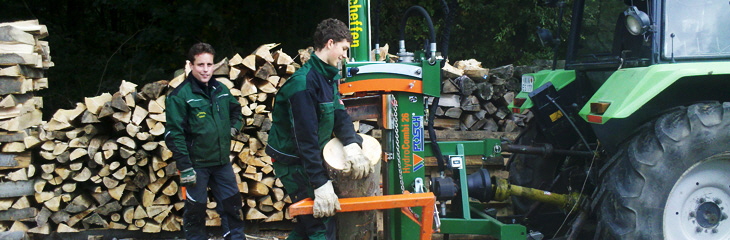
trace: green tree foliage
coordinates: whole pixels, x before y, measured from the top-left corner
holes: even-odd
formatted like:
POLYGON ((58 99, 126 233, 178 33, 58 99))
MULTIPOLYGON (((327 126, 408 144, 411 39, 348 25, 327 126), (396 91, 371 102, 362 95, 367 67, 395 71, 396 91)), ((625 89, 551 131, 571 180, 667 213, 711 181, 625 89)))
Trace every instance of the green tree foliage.
MULTIPOLYGON (((549 8, 541 4, 539 0, 446 0, 420 0, 418 1, 383 1, 380 10, 381 46, 386 40, 393 50, 397 47, 399 23, 404 11, 411 5, 420 5, 427 9, 431 15, 437 32, 441 32, 446 29, 446 14, 443 2, 449 3, 449 11, 456 16, 451 31, 449 42, 449 57, 452 61, 473 58, 481 61, 485 67, 492 67, 507 64, 529 64, 535 59, 551 58, 551 48, 541 46, 535 33, 538 26, 551 29, 556 35, 558 8, 549 8)), ((421 49, 422 44, 428 37, 428 30, 423 19, 417 16, 411 16, 408 21, 406 29, 406 39, 408 51, 413 51, 417 47, 421 49)), ((445 36, 439 33, 437 40, 440 44, 445 36)), ((563 24, 563 34, 567 35, 567 24, 563 24)), ((373 3, 373 8, 377 8, 377 3, 373 3)))
MULTIPOLYGON (((332 17, 347 21, 347 0, 288 0, 244 1, 222 0, 213 1, 191 0, 182 1, 160 0, 0 0, 0 22, 37 19, 48 27, 50 35, 46 40, 50 42, 52 59, 56 66, 48 70, 50 88, 37 93, 45 98, 44 118, 49 118, 58 108, 71 108, 85 97, 96 96, 104 92, 114 93, 122 80, 132 81, 141 87, 145 83, 172 78, 174 72, 184 66, 187 49, 194 43, 202 41, 211 43, 217 50, 217 60, 239 53, 248 54, 261 44, 278 42, 286 53, 296 54, 296 50, 311 46, 311 36, 317 23, 326 18, 332 17)), ((459 4, 451 11, 457 14, 451 32, 449 49, 451 61, 474 58, 482 62, 486 68, 512 63, 528 63, 537 58, 550 58, 550 49, 539 45, 534 33, 537 25, 555 30, 556 9, 539 6, 537 0, 444 0, 459 4)), ((439 44, 444 35, 446 12, 441 0, 403 0, 397 1, 371 0, 371 15, 380 15, 379 32, 381 44, 389 43, 392 53, 397 52, 398 28, 403 12, 412 5, 422 5, 433 18, 439 44)), ((429 31, 421 17, 414 16, 409 19, 406 29, 407 49, 412 51, 421 49, 429 31)))

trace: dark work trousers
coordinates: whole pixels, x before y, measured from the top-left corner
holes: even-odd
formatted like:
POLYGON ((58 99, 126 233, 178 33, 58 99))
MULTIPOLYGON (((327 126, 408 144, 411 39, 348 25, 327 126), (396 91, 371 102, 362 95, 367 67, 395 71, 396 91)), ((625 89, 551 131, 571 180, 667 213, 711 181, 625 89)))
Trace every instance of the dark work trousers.
POLYGON ((244 226, 241 197, 231 163, 227 163, 223 165, 211 167, 195 168, 196 176, 196 184, 192 186, 186 186, 186 193, 187 199, 185 202, 184 213, 183 215, 185 236, 187 240, 203 240, 208 239, 205 228, 206 208, 208 194, 206 189, 209 187, 217 204, 217 211, 221 218, 221 226, 223 230, 225 239, 246 239, 244 232, 244 226))
MULTIPOLYGON (((336 222, 335 217, 314 218, 313 215, 301 215, 296 217, 297 221, 293 231, 288 235, 287 240, 336 240, 336 222)), ((273 166, 276 174, 283 184, 285 189, 291 198, 293 202, 297 202, 306 198, 310 198, 314 199, 314 190, 311 185, 302 165, 295 164, 289 165, 274 161, 273 166)))

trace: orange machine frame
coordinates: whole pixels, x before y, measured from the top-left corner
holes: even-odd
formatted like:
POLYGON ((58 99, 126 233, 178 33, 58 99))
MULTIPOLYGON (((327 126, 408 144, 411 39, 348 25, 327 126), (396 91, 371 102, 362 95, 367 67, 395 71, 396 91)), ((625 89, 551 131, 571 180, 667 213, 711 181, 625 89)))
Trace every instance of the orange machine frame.
MULTIPOLYGON (((431 239, 434 210, 436 199, 434 194, 430 193, 410 193, 391 195, 365 197, 345 198, 339 199, 341 208, 338 212, 349 212, 401 208, 403 213, 421 226, 420 239, 424 240, 431 239), (422 207, 421 217, 420 222, 407 208, 410 207, 422 207)), ((306 215, 313 214, 313 208, 314 202, 311 198, 307 198, 291 205, 289 208, 289 213, 292 217, 300 215, 306 215)))

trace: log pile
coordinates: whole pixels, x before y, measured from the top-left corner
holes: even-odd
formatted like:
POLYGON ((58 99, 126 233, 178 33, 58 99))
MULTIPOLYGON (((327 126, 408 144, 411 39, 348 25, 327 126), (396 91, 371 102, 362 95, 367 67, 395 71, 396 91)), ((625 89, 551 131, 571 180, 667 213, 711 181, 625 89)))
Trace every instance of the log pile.
MULTIPOLYGON (((508 65, 491 69, 483 68, 480 62, 470 59, 455 62, 454 67, 446 63, 443 69, 444 75, 442 82, 442 92, 435 114, 434 128, 439 129, 469 131, 506 132, 504 133, 520 132, 527 122, 531 121, 532 113, 528 111, 521 113, 514 113, 507 107, 513 101, 516 94, 520 92, 522 73, 536 72, 538 68, 530 66, 518 66, 508 65)), ((433 104, 433 99, 429 99, 429 105, 433 104)))
POLYGON ((22 239, 27 237, 26 231, 34 231, 33 219, 39 211, 33 198, 33 178, 39 174, 36 167, 31 164, 31 149, 40 143, 35 128, 41 123, 42 117, 41 109, 43 105, 42 97, 35 97, 35 92, 43 89, 48 88, 48 80, 45 75, 45 70, 53 66, 50 56, 49 42, 40 40, 48 36, 47 28, 36 20, 0 23, 0 144, 2 144, 0 156, 0 239, 22 239))
MULTIPOLYGON (((40 206, 36 219, 40 233, 78 231, 91 228, 102 228, 136 230, 152 233, 163 231, 180 231, 182 224, 183 198, 179 183, 178 171, 164 140, 166 94, 185 79, 184 73, 169 81, 160 81, 147 84, 140 89, 134 83, 122 81, 119 91, 86 98, 73 109, 59 109, 50 121, 42 125, 39 135, 39 158, 36 162, 40 178, 33 185, 35 200, 40 206)), ((228 87, 241 104, 244 126, 241 132, 231 140, 231 156, 247 220, 271 222, 289 219, 285 206, 292 202, 274 174, 271 159, 264 151, 271 122, 270 112, 274 95, 284 82, 299 66, 291 57, 279 50, 271 53, 276 44, 266 44, 244 58, 239 55, 217 62, 214 78, 228 87)), ((206 226, 219 226, 221 222, 211 193, 208 205, 206 226)))

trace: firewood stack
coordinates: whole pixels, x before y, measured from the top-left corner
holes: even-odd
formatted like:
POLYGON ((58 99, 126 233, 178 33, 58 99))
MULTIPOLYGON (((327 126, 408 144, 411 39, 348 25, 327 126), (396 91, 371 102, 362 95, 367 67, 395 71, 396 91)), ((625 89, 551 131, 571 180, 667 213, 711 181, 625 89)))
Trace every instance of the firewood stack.
POLYGON ((41 123, 43 102, 41 97, 36 97, 34 92, 48 87, 48 80, 45 76, 45 70, 53 66, 50 56, 49 42, 40 40, 48 36, 47 28, 36 20, 0 23, 0 142, 2 146, 0 156, 0 238, 4 239, 24 237, 39 209, 35 205, 33 197, 33 178, 37 173, 36 169, 31 163, 31 148, 36 146, 39 142, 35 128, 41 123))
MULTIPOLYGON (((179 231, 182 225, 183 198, 179 183, 178 170, 164 141, 165 123, 165 96, 185 79, 184 73, 171 80, 149 83, 138 89, 136 84, 123 80, 118 92, 87 98, 74 109, 60 109, 40 130, 39 159, 36 163, 40 177, 33 186, 40 213, 36 218, 39 233, 70 232, 93 228, 140 230, 144 232, 179 231)), ((282 51, 270 52, 277 44, 265 44, 243 59, 239 54, 217 63, 214 77, 228 87, 241 104, 244 126, 240 134, 232 140, 231 155, 247 220, 270 222, 290 219, 285 208, 291 201, 274 173, 271 160, 264 151, 271 122, 270 112, 274 95, 287 78, 300 66, 282 51)), ((208 206, 206 226, 220 226, 220 218, 215 210, 216 204, 211 197, 208 206)))
MULTIPOLYGON (((439 129, 468 131, 483 130, 491 132, 519 132, 532 117, 532 113, 528 111, 521 113, 513 113, 507 106, 513 101, 516 94, 520 91, 522 74, 536 72, 538 68, 531 66, 519 66, 507 65, 491 69, 483 68, 480 62, 472 59, 459 61, 452 66, 447 63, 443 68, 444 76, 442 83, 442 93, 435 113, 434 128, 439 129)), ((431 105, 433 99, 429 99, 429 105, 431 105)))

